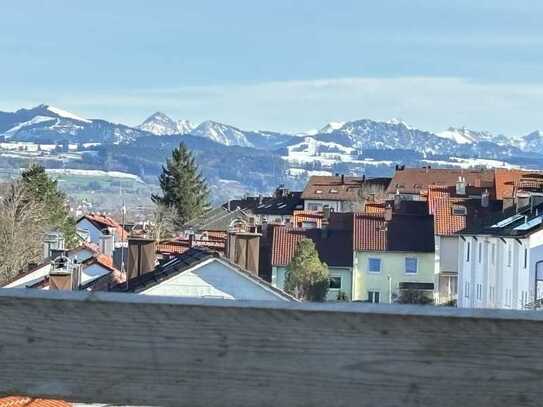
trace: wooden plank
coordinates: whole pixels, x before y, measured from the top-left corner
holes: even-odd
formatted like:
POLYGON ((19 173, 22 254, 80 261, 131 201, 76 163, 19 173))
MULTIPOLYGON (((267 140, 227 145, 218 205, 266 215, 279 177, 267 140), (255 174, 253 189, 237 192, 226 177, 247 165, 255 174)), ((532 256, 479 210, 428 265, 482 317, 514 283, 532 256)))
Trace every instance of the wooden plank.
POLYGON ((162 298, 124 294, 52 292, 0 289, 0 393, 62 398, 77 401, 140 405, 228 407, 233 406, 484 406, 542 406, 543 400, 543 314, 536 312, 458 310, 435 307, 377 306, 362 304, 319 304, 263 303, 162 298))

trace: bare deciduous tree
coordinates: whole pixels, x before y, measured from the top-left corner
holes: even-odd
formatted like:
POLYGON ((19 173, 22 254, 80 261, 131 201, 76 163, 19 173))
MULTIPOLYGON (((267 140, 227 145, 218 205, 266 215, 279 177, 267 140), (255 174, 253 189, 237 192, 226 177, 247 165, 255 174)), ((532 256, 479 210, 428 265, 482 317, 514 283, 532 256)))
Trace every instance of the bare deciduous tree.
POLYGON ((0 185, 0 285, 18 274, 30 263, 39 263, 43 252, 42 240, 47 226, 46 213, 41 203, 35 201, 21 181, 0 185))
POLYGON ((153 214, 150 237, 156 241, 160 241, 174 236, 176 231, 176 221, 177 213, 175 207, 169 207, 163 204, 158 203, 156 206, 153 214))

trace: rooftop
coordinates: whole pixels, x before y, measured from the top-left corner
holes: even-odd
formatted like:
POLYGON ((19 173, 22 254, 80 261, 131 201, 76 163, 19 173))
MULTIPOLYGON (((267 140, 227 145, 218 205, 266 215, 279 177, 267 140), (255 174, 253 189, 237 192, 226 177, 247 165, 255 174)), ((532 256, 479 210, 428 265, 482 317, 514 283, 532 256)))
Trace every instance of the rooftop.
POLYGON ((365 185, 382 186, 383 191, 387 187, 390 180, 389 178, 373 178, 342 176, 312 176, 307 183, 305 188, 301 196, 304 199, 354 201, 359 199, 359 192, 365 185))
POLYGON ((387 193, 393 194, 398 191, 403 194, 419 194, 425 191, 431 186, 454 186, 460 176, 465 178, 466 188, 471 186, 487 188, 491 194, 494 194, 494 170, 474 170, 424 167, 426 168, 398 168, 395 173, 387 189, 387 193))

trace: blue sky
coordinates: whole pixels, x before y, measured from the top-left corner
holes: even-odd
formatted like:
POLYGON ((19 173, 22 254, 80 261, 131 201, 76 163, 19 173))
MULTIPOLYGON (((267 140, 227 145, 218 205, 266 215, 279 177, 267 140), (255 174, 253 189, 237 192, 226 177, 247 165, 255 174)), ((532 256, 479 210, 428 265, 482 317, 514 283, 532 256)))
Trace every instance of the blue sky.
POLYGON ((210 118, 245 128, 296 131, 317 128, 332 120, 400 118, 414 126, 436 131, 452 126, 463 126, 519 136, 543 126, 543 24, 543 1, 447 1, 435 0, 331 1, 281 0, 267 1, 95 0, 91 1, 55 0, 27 0, 0 4, 0 110, 11 110, 46 102, 85 116, 136 124, 158 109, 176 118, 199 122, 210 118))

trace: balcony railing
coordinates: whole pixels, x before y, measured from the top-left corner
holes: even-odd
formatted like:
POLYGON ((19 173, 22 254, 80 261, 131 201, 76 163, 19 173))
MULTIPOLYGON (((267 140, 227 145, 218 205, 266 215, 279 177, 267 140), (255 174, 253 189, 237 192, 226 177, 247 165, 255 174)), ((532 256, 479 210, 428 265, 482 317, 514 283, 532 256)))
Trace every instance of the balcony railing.
POLYGON ((58 292, 2 289, 0 293, 0 395, 26 395, 75 401, 135 405, 230 407, 235 406, 478 406, 542 406, 543 395, 543 313, 460 309, 392 305, 264 303, 218 300, 193 300, 110 293, 58 292))

